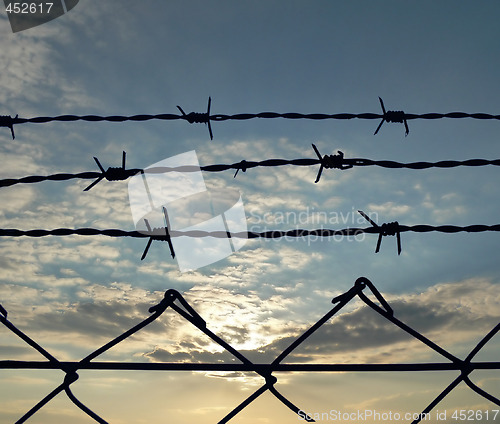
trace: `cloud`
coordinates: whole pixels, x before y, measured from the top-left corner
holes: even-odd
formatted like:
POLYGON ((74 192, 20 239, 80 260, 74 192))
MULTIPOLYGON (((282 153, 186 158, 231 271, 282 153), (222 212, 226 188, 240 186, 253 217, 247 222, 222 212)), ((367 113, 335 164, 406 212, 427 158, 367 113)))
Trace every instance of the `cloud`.
POLYGON ((221 153, 223 153, 225 160, 230 160, 236 162, 240 161, 244 159, 248 161, 259 161, 274 158, 294 159, 304 154, 304 149, 290 142, 288 138, 283 137, 276 139, 237 139, 233 138, 230 143, 224 142, 223 143, 216 141, 205 146, 200 149, 199 157, 202 164, 212 163, 221 159, 221 153), (290 156, 293 153, 294 157, 290 156))
MULTIPOLYGON (((2 208, 0 215, 5 223, 14 221, 15 222, 19 221, 16 219, 12 220, 6 219, 6 216, 11 216, 11 215, 27 209, 36 199, 36 195, 35 190, 31 187, 27 186, 23 186, 14 191, 8 191, 1 194, 2 208)), ((15 223, 12 224, 16 225, 15 223)))
POLYGON ((27 310, 29 311, 36 304, 51 302, 54 300, 51 293, 47 290, 39 289, 20 284, 4 283, 0 285, 0 297, 2 300, 3 307, 13 316, 20 316, 22 317, 26 315, 27 310))
POLYGON ((67 337, 72 334, 88 335, 94 338, 101 339, 115 336, 138 323, 139 313, 140 309, 147 310, 147 304, 130 306, 122 303, 95 302, 93 303, 84 303, 69 307, 63 311, 50 312, 38 314, 36 320, 31 326, 35 331, 63 334, 67 337))
POLYGON ((18 93, 23 93, 23 98, 27 100, 27 103, 34 102, 44 95, 46 79, 51 73, 50 59, 51 49, 47 39, 54 35, 54 29, 42 28, 37 32, 37 39, 27 34, 15 34, 9 33, 10 29, 6 24, 2 30, 2 37, 5 41, 5 45, 0 54, 1 71, 2 75, 4 91, 4 96, 9 100, 14 97, 17 97, 18 93), (33 87, 33 90, 24 90, 28 86, 33 87), (36 88, 37 83, 40 87, 36 88))
POLYGON ((63 58, 57 47, 60 42, 65 42, 57 23, 43 25, 33 30, 13 34, 8 23, 4 21, 0 33, 5 43, 0 54, 0 71, 2 75, 2 101, 12 107, 22 109, 24 114, 37 113, 36 107, 43 104, 47 112, 53 104, 63 107, 92 103, 96 101, 88 98, 84 90, 76 84, 74 78, 68 78, 60 66, 60 62, 63 58))
POLYGON ((0 349, 2 360, 12 360, 12 358, 16 358, 16 360, 27 360, 32 356, 33 352, 32 348, 25 346, 11 345, 1 344, 0 349))
MULTIPOLYGON (((36 174, 43 174, 47 170, 39 164, 39 163, 43 157, 43 150, 40 146, 21 141, 16 140, 16 143, 10 142, 0 144, 0 152, 3 161, 0 173, 1 178, 13 178, 36 174)), ((3 188, 1 192, 2 196, 14 190, 13 188, 3 188)), ((34 187, 31 185, 24 185, 23 187, 34 187)))
POLYGON ((382 204, 376 204, 372 203, 368 205, 367 209, 371 212, 375 212, 385 219, 387 218, 400 217, 407 214, 411 209, 409 205, 399 205, 393 202, 386 202, 382 204))

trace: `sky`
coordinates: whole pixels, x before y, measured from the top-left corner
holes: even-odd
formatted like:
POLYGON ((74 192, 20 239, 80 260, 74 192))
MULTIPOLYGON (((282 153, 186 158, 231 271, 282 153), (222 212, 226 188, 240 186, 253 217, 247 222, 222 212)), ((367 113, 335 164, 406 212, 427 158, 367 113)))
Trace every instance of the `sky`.
MULTIPOLYGON (((71 11, 51 22, 13 34, 5 10, 0 13, 0 114, 16 116, 178 114, 177 104, 186 112, 204 112, 210 95, 212 114, 275 112, 320 113, 380 113, 379 95, 388 109, 413 113, 479 112, 499 114, 500 4, 494 0, 478 2, 432 1, 253 1, 112 1, 82 0, 71 11)), ((238 251, 217 262, 183 273, 165 243, 153 242, 145 259, 140 261, 147 239, 71 236, 0 238, 0 301, 10 321, 60 360, 76 362, 151 315, 147 310, 160 302, 166 290, 177 289, 206 322, 208 328, 256 363, 271 363, 288 345, 332 308, 332 298, 349 290, 359 276, 368 278, 392 306, 395 316, 462 360, 499 321, 500 279, 497 233, 457 234, 402 233, 402 253, 398 257, 395 237, 384 237, 379 253, 374 253, 377 235, 329 240, 302 239, 250 240, 238 251)), ((323 155, 342 151, 345 156, 404 162, 498 158, 499 122, 468 119, 411 120, 406 138, 403 124, 385 123, 375 136, 378 120, 309 120, 255 119, 211 123, 215 139, 210 140, 206 126, 185 121, 29 123, 15 126, 15 141, 7 128, 0 128, 0 178, 97 171, 94 155, 104 168, 121 166, 122 151, 127 151, 127 168, 142 168, 195 149, 200 165, 278 158, 315 158, 312 142, 323 155)), ((415 170, 362 167, 346 170, 324 170, 320 183, 314 184, 318 168, 284 166, 235 172, 202 173, 206 187, 240 192, 249 230, 259 232, 279 229, 368 227, 356 210, 362 210, 378 223, 443 225, 498 224, 500 186, 496 167, 415 170)), ((105 371, 85 370, 70 388, 84 404, 112 424, 155 422, 216 423, 265 382, 256 373, 105 371)), ((381 373, 276 373, 276 388, 300 408, 311 413, 365 411, 419 413, 460 373, 455 371, 381 373)), ((103 181, 84 193, 91 179, 16 185, 0 189, 0 227, 23 229, 84 228, 135 230, 126 182, 103 181)), ((447 362, 444 358, 400 330, 358 300, 354 300, 284 360, 289 363, 394 363, 447 362)), ((233 358, 171 309, 152 324, 96 359, 100 361, 144 362, 234 362, 233 358)), ((0 370, 0 422, 14 422, 63 381, 62 370, 0 370)), ((268 391, 235 417, 233 423, 293 423, 301 420, 268 391)), ((433 412, 432 422, 450 422, 453 411, 499 409, 461 383, 433 412), (447 419, 437 419, 436 412, 447 412, 447 419)), ((94 422, 61 393, 28 421, 35 423, 71 422, 77 424, 94 422)), ((40 360, 45 359, 3 326, 0 330, 0 360, 40 360)), ((499 398, 500 371, 475 371, 469 376, 475 384, 499 398)), ((498 361, 500 342, 498 335, 474 359, 480 361, 498 361)))

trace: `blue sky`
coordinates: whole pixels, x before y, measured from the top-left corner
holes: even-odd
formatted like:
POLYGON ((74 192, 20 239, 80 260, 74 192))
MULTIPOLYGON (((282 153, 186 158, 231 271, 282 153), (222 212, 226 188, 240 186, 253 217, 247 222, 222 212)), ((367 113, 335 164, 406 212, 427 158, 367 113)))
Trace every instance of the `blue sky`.
MULTIPOLYGON (((178 113, 177 104, 187 112, 204 112, 210 95, 214 114, 273 112, 336 113, 380 112, 379 95, 388 109, 416 113, 457 111, 499 113, 499 4, 495 1, 472 2, 322 1, 213 2, 193 1, 102 2, 82 0, 71 12, 49 23, 13 35, 5 12, 0 13, 0 98, 2 115, 28 117, 67 114, 120 115, 178 113)), ((401 255, 397 256, 395 238, 386 237, 375 255, 376 235, 367 235, 363 241, 251 240, 231 257, 191 272, 180 272, 165 243, 153 243, 145 261, 140 261, 146 240, 90 237, 1 238, 0 243, 0 302, 8 311, 10 320, 62 360, 78 360, 148 316, 147 308, 159 302, 167 288, 178 289, 203 317, 213 331, 257 361, 271 362, 286 345, 331 308, 331 298, 349 289, 360 275, 369 278, 392 304, 396 315, 462 359, 499 320, 500 278, 497 233, 468 234, 403 233, 401 255)), ((212 122, 213 142, 204 125, 175 121, 23 124, 16 127, 15 141, 5 127, 0 133, 1 178, 97 170, 93 155, 106 167, 120 165, 122 150, 127 151, 127 166, 140 169, 175 155, 196 149, 200 165, 280 158, 315 157, 311 142, 325 155, 342 150, 346 156, 407 162, 498 158, 498 122, 467 119, 411 120, 407 138, 401 124, 385 124, 375 137, 378 120, 257 120, 212 122)), ((203 173, 207 188, 235 189, 242 194, 249 229, 260 232, 273 229, 365 227, 356 210, 372 214, 379 224, 396 220, 403 224, 498 224, 499 188, 497 167, 414 170, 393 170, 373 167, 324 171, 320 184, 314 184, 318 167, 254 168, 233 178, 234 172, 203 173)), ((168 416, 178 422, 217 422, 263 382, 253 375, 218 376, 208 373, 82 372, 73 390, 88 406, 111 423, 149 422, 168 416)), ((86 193, 87 179, 12 186, 0 190, 1 228, 41 229, 86 227, 134 230, 126 182, 102 182, 86 193)), ((280 374, 278 388, 299 406, 312 412, 366 408, 419 413, 457 374, 440 372, 417 374, 280 374)), ((364 363, 442 361, 440 357, 380 320, 358 302, 297 351, 294 362, 364 363)), ((102 360, 141 361, 218 361, 228 357, 172 312, 103 356, 102 360)), ((1 371, 0 422, 13 422, 62 381, 61 371, 1 371)), ((235 418, 235 423, 295 422, 297 417, 267 393, 235 418)), ((91 420, 61 395, 38 412, 32 421, 87 423, 91 420)), ((42 359, 5 328, 0 331, 1 359, 42 359)), ((461 384, 437 409, 495 407, 461 384)), ((497 371, 471 374, 477 385, 499 397, 500 376, 497 371)), ((499 341, 492 340, 476 359, 498 360, 499 341)))

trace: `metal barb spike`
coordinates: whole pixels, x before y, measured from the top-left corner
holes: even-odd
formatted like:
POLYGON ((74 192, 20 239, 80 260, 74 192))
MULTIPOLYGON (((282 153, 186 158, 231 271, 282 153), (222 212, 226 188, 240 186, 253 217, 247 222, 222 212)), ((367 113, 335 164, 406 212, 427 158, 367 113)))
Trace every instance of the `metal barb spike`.
POLYGON ((213 135, 211 127, 211 117, 210 113, 211 103, 211 97, 209 96, 207 109, 207 113, 201 113, 191 112, 187 115, 182 108, 178 104, 177 107, 182 114, 182 118, 191 123, 205 123, 208 127, 210 138, 213 141, 213 135))
POLYGON ((375 253, 379 253, 382 239, 383 236, 392 235, 396 235, 397 239, 397 245, 398 255, 400 255, 402 250, 401 245, 401 241, 399 228, 399 224, 397 221, 389 223, 385 223, 380 226, 374 222, 371 218, 362 211, 358 209, 358 213, 362 216, 374 227, 378 229, 378 238, 375 253))
POLYGON ((382 109, 383 114, 382 119, 373 135, 375 135, 378 133, 384 122, 404 123, 405 127, 405 138, 409 134, 409 130, 407 122, 405 113, 402 111, 386 111, 384 103, 381 97, 379 97, 379 101, 382 109))

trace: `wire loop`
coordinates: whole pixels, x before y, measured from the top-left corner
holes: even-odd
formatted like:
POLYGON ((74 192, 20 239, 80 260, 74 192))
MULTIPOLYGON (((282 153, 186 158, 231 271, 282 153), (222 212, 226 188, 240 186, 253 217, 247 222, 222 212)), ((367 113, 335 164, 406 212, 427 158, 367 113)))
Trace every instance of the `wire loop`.
POLYGON ((153 241, 164 241, 168 242, 169 248, 173 260, 175 257, 175 253, 170 234, 169 230, 170 226, 167 211, 165 207, 162 207, 165 219, 166 224, 164 227, 151 229, 148 219, 144 219, 145 224, 148 230, 147 234, 150 238, 141 257, 141 260, 144 260, 146 256, 153 241))
POLYGON ((233 177, 234 178, 235 178, 240 170, 243 172, 246 172, 248 163, 246 160, 242 160, 239 164, 235 173, 233 177))
POLYGON ((342 170, 349 169, 353 167, 352 163, 347 165, 346 166, 343 152, 339 150, 337 155, 327 155, 321 156, 321 155, 315 144, 311 144, 320 162, 320 166, 315 183, 319 183, 323 169, 323 168, 330 169, 338 169, 342 170))
POLYGON ((10 129, 12 137, 12 139, 15 139, 14 129, 13 126, 18 118, 18 114, 13 118, 9 115, 0 115, 0 127, 6 127, 10 129))
POLYGON ((109 167, 106 171, 102 166, 97 157, 93 157, 96 163, 101 171, 101 174, 94 182, 84 189, 84 191, 88 191, 100 182, 104 178, 109 181, 123 181, 136 174, 144 171, 137 169, 126 169, 126 153, 127 152, 123 151, 122 156, 122 167, 109 167))
POLYGON ((383 101, 379 96, 379 99, 383 113, 383 116, 381 121, 374 134, 375 136, 382 126, 384 122, 395 123, 404 123, 405 127, 405 136, 409 135, 409 130, 407 122, 407 115, 402 111, 386 111, 383 101))
POLYGON ((377 245, 374 253, 378 253, 380 249, 382 237, 387 236, 392 236, 397 235, 397 245, 398 255, 400 255, 402 250, 401 245, 401 238, 400 234, 401 230, 398 221, 387 223, 385 223, 380 226, 374 222, 371 218, 362 211, 358 210, 358 213, 364 217, 374 228, 376 228, 379 235, 377 242, 377 245))
POLYGON ((184 119, 191 124, 194 123, 204 123, 208 125, 209 134, 212 141, 213 139, 213 135, 210 122, 211 120, 210 112, 211 104, 211 97, 209 97, 208 101, 207 112, 203 113, 191 112, 187 115, 181 107, 177 105, 177 109, 178 108, 182 115, 182 119, 184 119))

